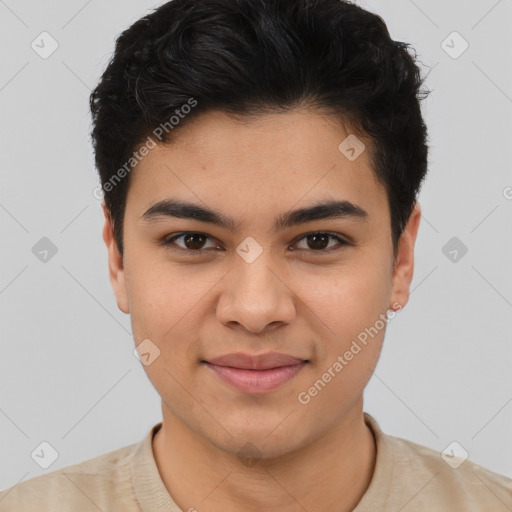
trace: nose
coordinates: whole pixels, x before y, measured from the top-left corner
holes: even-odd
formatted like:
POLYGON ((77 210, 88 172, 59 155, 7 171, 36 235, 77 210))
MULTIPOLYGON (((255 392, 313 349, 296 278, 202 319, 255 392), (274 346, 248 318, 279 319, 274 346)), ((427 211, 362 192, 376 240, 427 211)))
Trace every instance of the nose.
POLYGON ((264 257, 265 252, 255 261, 248 263, 242 259, 235 263, 236 267, 227 275, 217 305, 216 315, 219 321, 229 327, 239 326, 254 334, 258 334, 292 322, 296 314, 296 306, 293 292, 286 280, 286 273, 277 271, 277 265, 273 264, 270 257, 264 257))

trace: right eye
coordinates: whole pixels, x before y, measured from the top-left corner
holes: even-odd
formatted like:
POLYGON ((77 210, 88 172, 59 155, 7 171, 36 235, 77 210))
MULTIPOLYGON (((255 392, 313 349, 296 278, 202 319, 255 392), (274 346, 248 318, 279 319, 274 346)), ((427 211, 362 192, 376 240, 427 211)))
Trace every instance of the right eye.
POLYGON ((183 232, 170 236, 166 236, 161 242, 162 245, 170 249, 184 252, 192 254, 192 255, 199 254, 206 251, 202 248, 206 240, 212 238, 205 234, 198 232, 183 232), (176 244, 175 240, 183 239, 183 246, 176 244))

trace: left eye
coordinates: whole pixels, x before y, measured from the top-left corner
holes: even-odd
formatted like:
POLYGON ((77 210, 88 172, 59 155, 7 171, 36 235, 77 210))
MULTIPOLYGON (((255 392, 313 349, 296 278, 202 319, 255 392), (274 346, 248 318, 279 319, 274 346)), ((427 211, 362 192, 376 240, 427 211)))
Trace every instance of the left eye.
POLYGON ((306 240, 306 244, 310 245, 311 249, 306 248, 302 250, 310 250, 316 252, 322 251, 327 252, 332 249, 332 246, 328 247, 324 244, 328 244, 330 240, 337 240, 339 248, 342 246, 349 245, 347 241, 338 236, 337 235, 325 232, 318 232, 316 233, 311 233, 302 237, 297 241, 306 240))
MULTIPOLYGON (((170 238, 163 238, 162 245, 166 246, 177 245, 178 249, 185 252, 194 253, 204 252, 204 241, 211 238, 204 233, 192 232, 185 232, 173 236, 170 238), (174 243, 178 239, 183 239, 184 247, 174 243)), ((332 246, 329 247, 329 240, 334 240, 338 242, 338 248, 349 245, 349 242, 334 234, 326 232, 314 232, 303 236, 295 241, 297 245, 300 241, 305 240, 309 247, 297 249, 315 252, 329 252, 332 248, 332 246)), ((213 244, 214 248, 217 246, 213 244)))

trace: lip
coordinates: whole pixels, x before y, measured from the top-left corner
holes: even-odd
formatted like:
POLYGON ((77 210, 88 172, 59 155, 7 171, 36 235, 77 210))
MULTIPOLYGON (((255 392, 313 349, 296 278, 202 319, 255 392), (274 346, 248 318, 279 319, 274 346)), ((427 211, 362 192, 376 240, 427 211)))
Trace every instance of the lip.
POLYGON ((285 354, 273 352, 265 354, 255 355, 240 353, 229 354, 202 362, 224 381, 230 384, 244 393, 259 394, 274 390, 290 380, 301 371, 309 361, 285 354))
POLYGON ((295 365, 304 361, 304 359, 299 358, 286 354, 275 352, 270 352, 254 355, 239 352, 224 355, 216 358, 210 359, 207 362, 215 365, 234 368, 252 370, 265 370, 285 366, 290 366, 295 365))

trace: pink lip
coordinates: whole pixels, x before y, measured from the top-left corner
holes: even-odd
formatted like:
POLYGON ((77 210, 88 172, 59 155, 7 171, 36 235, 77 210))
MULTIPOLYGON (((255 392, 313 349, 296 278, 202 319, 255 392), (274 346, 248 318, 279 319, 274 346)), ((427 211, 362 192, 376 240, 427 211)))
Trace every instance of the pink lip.
POLYGON ((213 370, 220 378, 229 383, 241 391, 247 393, 264 393, 275 389, 291 379, 306 365, 307 361, 285 354, 269 353, 253 356, 241 353, 230 354, 204 362, 206 366, 213 370))

